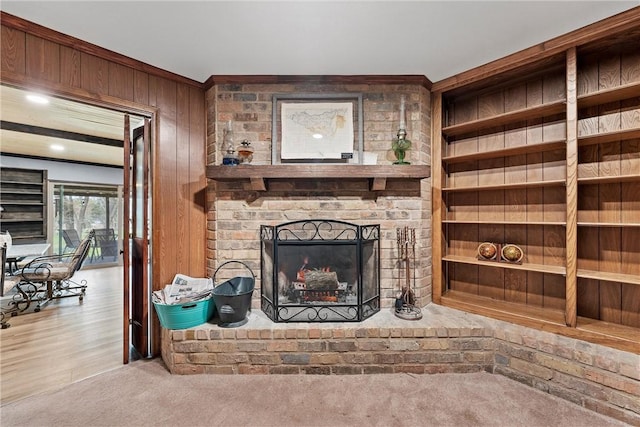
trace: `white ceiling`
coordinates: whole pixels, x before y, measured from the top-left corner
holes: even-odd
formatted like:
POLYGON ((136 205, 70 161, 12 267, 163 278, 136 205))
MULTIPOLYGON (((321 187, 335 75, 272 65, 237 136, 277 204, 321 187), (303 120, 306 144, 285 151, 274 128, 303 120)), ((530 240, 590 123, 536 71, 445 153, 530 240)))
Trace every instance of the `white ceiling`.
MULTIPOLYGON (((31 92, 0 85, 0 118, 5 122, 99 137, 122 141, 124 134, 124 113, 54 97, 48 97, 49 103, 45 105, 30 102, 25 98, 31 92)), ((0 132, 0 153, 6 154, 34 156, 40 158, 69 160, 116 166, 122 166, 124 158, 123 147, 95 144, 89 144, 75 140, 2 128, 0 132)), ((140 118, 132 117, 132 128, 139 125, 140 118)))
POLYGON ((200 82, 212 75, 251 75, 258 74, 291 75, 423 74, 434 82, 515 52, 639 5, 640 1, 311 1, 29 1, 1 0, 0 10, 200 82))

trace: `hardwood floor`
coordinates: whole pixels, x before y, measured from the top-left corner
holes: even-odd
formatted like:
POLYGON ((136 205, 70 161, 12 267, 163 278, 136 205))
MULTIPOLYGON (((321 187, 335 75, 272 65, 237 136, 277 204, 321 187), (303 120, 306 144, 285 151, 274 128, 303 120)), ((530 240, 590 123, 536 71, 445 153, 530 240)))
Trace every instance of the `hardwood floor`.
POLYGON ((88 284, 87 292, 82 303, 76 298, 68 298, 52 301, 39 312, 19 315, 10 319, 11 327, 0 331, 0 403, 3 404, 46 391, 52 390, 122 365, 122 344, 123 340, 122 323, 122 267, 79 270, 73 279, 86 279, 88 284))

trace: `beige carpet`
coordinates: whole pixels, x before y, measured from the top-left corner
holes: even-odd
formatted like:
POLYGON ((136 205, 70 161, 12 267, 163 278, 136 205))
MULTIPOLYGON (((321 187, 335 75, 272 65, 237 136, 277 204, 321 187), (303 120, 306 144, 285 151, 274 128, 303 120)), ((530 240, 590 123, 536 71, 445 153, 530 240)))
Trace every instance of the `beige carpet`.
POLYGON ((625 425, 501 376, 487 373, 419 375, 397 374, 345 376, 254 376, 246 375, 224 376, 213 375, 171 376, 160 359, 149 361, 140 361, 70 385, 58 391, 42 394, 4 405, 0 409, 0 423, 3 427, 16 426, 297 426, 540 426, 586 427, 619 426, 625 425))

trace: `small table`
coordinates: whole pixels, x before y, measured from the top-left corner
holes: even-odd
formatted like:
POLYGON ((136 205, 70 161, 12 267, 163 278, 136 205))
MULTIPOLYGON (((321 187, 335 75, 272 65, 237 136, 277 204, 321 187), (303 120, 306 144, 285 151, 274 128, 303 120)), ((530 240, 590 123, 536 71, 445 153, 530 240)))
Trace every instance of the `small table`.
POLYGON ((36 243, 34 244, 27 244, 13 245, 8 249, 7 253, 7 257, 6 261, 9 267, 10 272, 17 270, 17 262, 27 257, 32 256, 40 256, 45 255, 51 246, 51 243, 36 243), (12 264, 15 268, 11 268, 12 264))

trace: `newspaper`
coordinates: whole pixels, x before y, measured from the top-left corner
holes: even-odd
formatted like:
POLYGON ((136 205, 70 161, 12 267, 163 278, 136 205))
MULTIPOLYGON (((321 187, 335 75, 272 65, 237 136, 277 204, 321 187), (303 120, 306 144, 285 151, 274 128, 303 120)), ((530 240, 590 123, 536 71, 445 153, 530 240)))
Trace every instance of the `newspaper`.
POLYGON ((213 282, 211 278, 195 278, 180 274, 176 274, 171 284, 166 285, 164 289, 153 292, 153 298, 154 302, 165 304, 180 304, 188 302, 201 300, 209 297, 213 289, 213 282))

